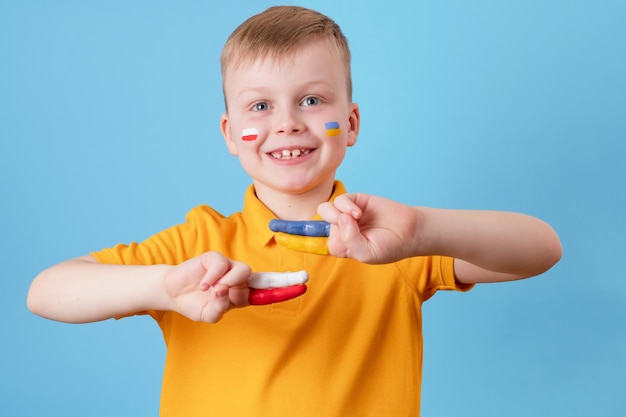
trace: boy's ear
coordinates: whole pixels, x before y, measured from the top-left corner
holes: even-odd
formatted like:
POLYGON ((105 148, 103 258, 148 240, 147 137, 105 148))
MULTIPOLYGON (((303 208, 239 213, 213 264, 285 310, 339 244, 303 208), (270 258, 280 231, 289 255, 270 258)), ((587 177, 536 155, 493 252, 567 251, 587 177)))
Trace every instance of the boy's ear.
POLYGON ((221 116, 220 123, 220 129, 225 141, 227 147, 230 153, 235 156, 238 156, 238 151, 237 144, 233 137, 228 117, 226 113, 221 116))
POLYGON ((352 102, 351 107, 351 112, 348 119, 349 125, 347 143, 348 146, 353 146, 357 140, 360 127, 360 114, 358 104, 352 102))

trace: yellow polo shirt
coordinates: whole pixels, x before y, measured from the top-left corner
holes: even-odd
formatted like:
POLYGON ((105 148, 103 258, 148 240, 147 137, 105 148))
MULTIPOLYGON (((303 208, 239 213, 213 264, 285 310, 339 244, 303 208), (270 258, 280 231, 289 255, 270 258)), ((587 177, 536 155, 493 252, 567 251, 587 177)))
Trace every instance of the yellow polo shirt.
MULTIPOLYGON (((309 273, 308 292, 301 297, 277 304, 230 310, 218 324, 195 323, 176 313, 159 311, 148 312, 158 323, 163 333, 167 349, 161 400, 161 417, 226 416, 296 416, 300 417, 363 416, 416 416, 419 412, 422 359, 421 304, 438 290, 466 290, 470 286, 462 286, 454 280, 453 259, 445 257, 416 257, 385 265, 367 265, 354 260, 296 252, 276 245, 268 225, 274 215, 256 198, 252 185, 246 192, 243 211, 225 217, 206 205, 197 207, 188 212, 186 222, 163 231, 141 243, 121 245, 92 254, 99 262, 125 264, 177 264, 209 250, 220 252, 230 258, 249 264, 254 271, 292 271, 305 270, 309 273)), ((337 180, 332 198, 346 191, 337 180)))

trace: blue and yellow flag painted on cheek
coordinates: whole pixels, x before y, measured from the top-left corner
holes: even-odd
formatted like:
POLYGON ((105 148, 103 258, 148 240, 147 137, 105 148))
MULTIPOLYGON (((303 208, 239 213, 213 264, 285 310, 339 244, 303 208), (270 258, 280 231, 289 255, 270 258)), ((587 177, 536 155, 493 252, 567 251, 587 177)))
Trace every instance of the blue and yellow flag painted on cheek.
POLYGON ((326 132, 327 136, 336 136, 340 134, 341 132, 339 122, 327 122, 326 124, 325 122, 326 132))

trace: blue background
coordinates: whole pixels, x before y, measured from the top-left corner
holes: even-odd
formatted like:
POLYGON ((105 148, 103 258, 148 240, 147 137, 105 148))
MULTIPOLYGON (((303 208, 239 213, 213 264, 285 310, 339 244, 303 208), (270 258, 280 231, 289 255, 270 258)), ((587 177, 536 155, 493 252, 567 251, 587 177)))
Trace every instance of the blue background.
MULTIPOLYGON (((362 107, 362 133, 338 174, 350 190, 382 195, 409 204, 442 207, 522 211, 549 221, 560 235, 565 250, 561 263, 541 277, 516 283, 484 285, 467 294, 441 293, 424 305, 425 361, 422 411, 424 416, 626 416, 623 392, 626 375, 626 281, 623 270, 626 247, 625 197, 626 81, 626 2, 618 0, 563 0, 363 2, 298 1, 326 13, 340 23, 352 46, 355 100, 362 107)), ((274 2, 128 1, 4 1, 0 2, 0 211, 3 325, 0 347, 0 416, 156 416, 165 348, 159 330, 149 317, 82 325, 56 323, 31 315, 24 304, 28 286, 37 273, 51 264, 117 243, 143 239, 164 228, 183 221, 187 209, 205 202, 225 213, 239 210, 249 179, 224 146, 217 123, 223 110, 218 60, 222 45, 235 26, 274 2)))

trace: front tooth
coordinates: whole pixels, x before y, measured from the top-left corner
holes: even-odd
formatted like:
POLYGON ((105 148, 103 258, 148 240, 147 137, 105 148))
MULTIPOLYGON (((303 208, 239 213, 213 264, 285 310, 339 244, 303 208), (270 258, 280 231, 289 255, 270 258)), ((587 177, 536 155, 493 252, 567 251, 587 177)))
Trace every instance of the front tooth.
POLYGON ((291 156, 291 152, 288 150, 283 150, 282 152, 282 156, 283 158, 287 158, 291 156))
POLYGON ((299 149, 296 149, 291 152, 292 157, 296 157, 300 156, 301 152, 299 149))

